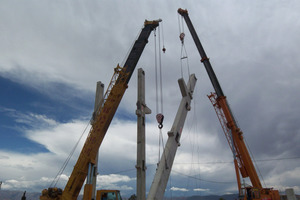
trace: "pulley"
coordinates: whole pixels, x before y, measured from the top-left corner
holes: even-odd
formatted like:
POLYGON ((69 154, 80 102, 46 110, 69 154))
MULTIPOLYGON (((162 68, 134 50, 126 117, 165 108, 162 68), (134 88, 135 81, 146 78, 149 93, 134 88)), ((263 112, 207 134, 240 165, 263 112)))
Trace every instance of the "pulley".
POLYGON ((158 126, 159 129, 162 129, 163 128, 163 124, 164 116, 162 113, 160 113, 156 115, 156 119, 159 125, 158 126))
POLYGON ((182 32, 179 37, 182 43, 184 43, 184 41, 185 33, 182 32))

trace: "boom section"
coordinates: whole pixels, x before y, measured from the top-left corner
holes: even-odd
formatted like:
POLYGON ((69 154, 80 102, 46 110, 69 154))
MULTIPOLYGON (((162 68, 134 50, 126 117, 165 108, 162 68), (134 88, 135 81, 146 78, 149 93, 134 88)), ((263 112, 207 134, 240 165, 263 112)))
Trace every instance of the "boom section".
POLYGON ((96 115, 95 121, 92 125, 92 127, 80 154, 76 164, 65 188, 62 195, 62 199, 67 200, 73 199, 77 199, 78 196, 88 172, 88 163, 94 163, 99 148, 116 111, 123 96, 126 90, 128 83, 140 57, 148 41, 149 36, 152 31, 159 25, 160 20, 153 21, 145 21, 144 26, 141 31, 138 38, 135 42, 133 46, 123 67, 119 67, 115 68, 115 80, 111 80, 114 84, 108 90, 105 96, 105 101, 103 105, 99 110, 99 115, 96 115))
POLYGON ((125 71, 128 75, 126 82, 127 83, 128 83, 133 73, 139 59, 145 47, 148 42, 148 37, 149 39, 150 34, 159 24, 162 20, 160 19, 152 21, 147 21, 147 19, 144 23, 144 27, 140 33, 139 37, 138 38, 135 42, 124 65, 125 71))
POLYGON ((204 65, 209 77, 216 92, 218 96, 224 96, 222 89, 220 85, 212 67, 210 63, 209 59, 206 54, 197 34, 191 21, 188 15, 188 14, 187 10, 184 10, 180 8, 179 7, 178 12, 184 18, 190 32, 195 43, 199 53, 201 57, 201 61, 204 65))
POLYGON ((236 158, 238 162, 239 169, 242 177, 249 177, 251 181, 254 188, 262 189, 262 186, 254 166, 249 153, 246 147, 245 143, 243 139, 243 134, 239 128, 229 106, 229 105, 223 92, 216 76, 210 63, 209 59, 206 54, 197 34, 189 17, 187 10, 179 8, 178 12, 184 19, 195 43, 199 53, 201 57, 201 61, 204 65, 210 79, 215 90, 216 95, 215 99, 216 101, 215 105, 221 114, 222 112, 224 117, 223 120, 225 121, 220 123, 226 124, 230 131, 227 134, 225 131, 225 134, 230 146, 233 151, 236 158), (232 141, 228 140, 229 137, 232 141))

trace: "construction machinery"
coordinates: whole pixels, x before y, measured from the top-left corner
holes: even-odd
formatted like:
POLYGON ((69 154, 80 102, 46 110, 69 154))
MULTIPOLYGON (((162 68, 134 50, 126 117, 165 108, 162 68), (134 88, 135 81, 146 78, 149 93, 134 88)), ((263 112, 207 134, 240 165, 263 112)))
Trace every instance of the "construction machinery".
MULTIPOLYGON (((96 113, 92 125, 92 127, 87 138, 74 168, 64 189, 52 188, 44 189, 40 198, 42 200, 48 200, 52 199, 61 200, 59 199, 68 200, 72 200, 77 199, 88 173, 90 164, 95 164, 96 155, 115 113, 124 94, 128 86, 127 85, 131 77, 139 59, 148 41, 151 32, 159 25, 160 19, 159 20, 149 21, 146 20, 142 29, 137 39, 133 45, 123 67, 117 66, 114 70, 114 74, 108 87, 100 107, 96 113)), ((84 188, 84 199, 91 200, 92 190, 92 184, 86 184, 84 188)), ((118 192, 114 190, 115 198, 117 200, 121 199, 118 192)), ((101 196, 105 194, 105 192, 97 192, 100 196, 97 196, 96 199, 101 199, 101 196)))
POLYGON ((118 190, 99 190, 98 189, 97 194, 96 200, 122 200, 120 193, 120 191, 118 190))
POLYGON ((260 180, 250 156, 249 152, 245 144, 242 132, 238 126, 227 101, 226 97, 223 92, 216 76, 208 58, 201 44, 197 34, 189 17, 187 10, 179 8, 178 12, 184 19, 195 43, 201 57, 201 61, 204 65, 213 86, 216 92, 208 96, 212 103, 214 107, 228 142, 233 154, 239 193, 240 199, 249 200, 267 199, 270 200, 279 200, 280 196, 278 190, 274 190, 271 188, 263 188, 261 184, 260 180), (246 187, 242 185, 240 179, 240 175, 244 178, 249 178, 253 186, 246 187))

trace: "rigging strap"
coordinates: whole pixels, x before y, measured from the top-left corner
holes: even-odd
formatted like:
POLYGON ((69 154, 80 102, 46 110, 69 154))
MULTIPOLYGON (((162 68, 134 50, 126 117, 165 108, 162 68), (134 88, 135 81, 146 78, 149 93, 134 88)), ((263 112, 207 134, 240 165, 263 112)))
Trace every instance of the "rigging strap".
POLYGON ((180 59, 181 73, 182 79, 183 77, 183 60, 186 60, 187 70, 188 70, 188 74, 190 77, 190 73, 189 66, 188 57, 184 42, 185 35, 184 30, 183 22, 182 18, 184 17, 181 17, 181 23, 180 21, 180 17, 178 13, 178 17, 179 33, 179 38, 181 42, 181 55, 180 59))

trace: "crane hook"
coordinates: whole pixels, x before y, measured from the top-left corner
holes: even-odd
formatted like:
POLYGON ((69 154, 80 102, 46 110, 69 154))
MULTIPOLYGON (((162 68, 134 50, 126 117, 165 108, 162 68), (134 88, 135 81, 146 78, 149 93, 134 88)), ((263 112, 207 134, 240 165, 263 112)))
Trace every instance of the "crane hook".
POLYGON ((162 129, 163 128, 163 124, 164 116, 162 113, 160 113, 156 115, 156 118, 159 125, 158 126, 159 129, 162 129))

